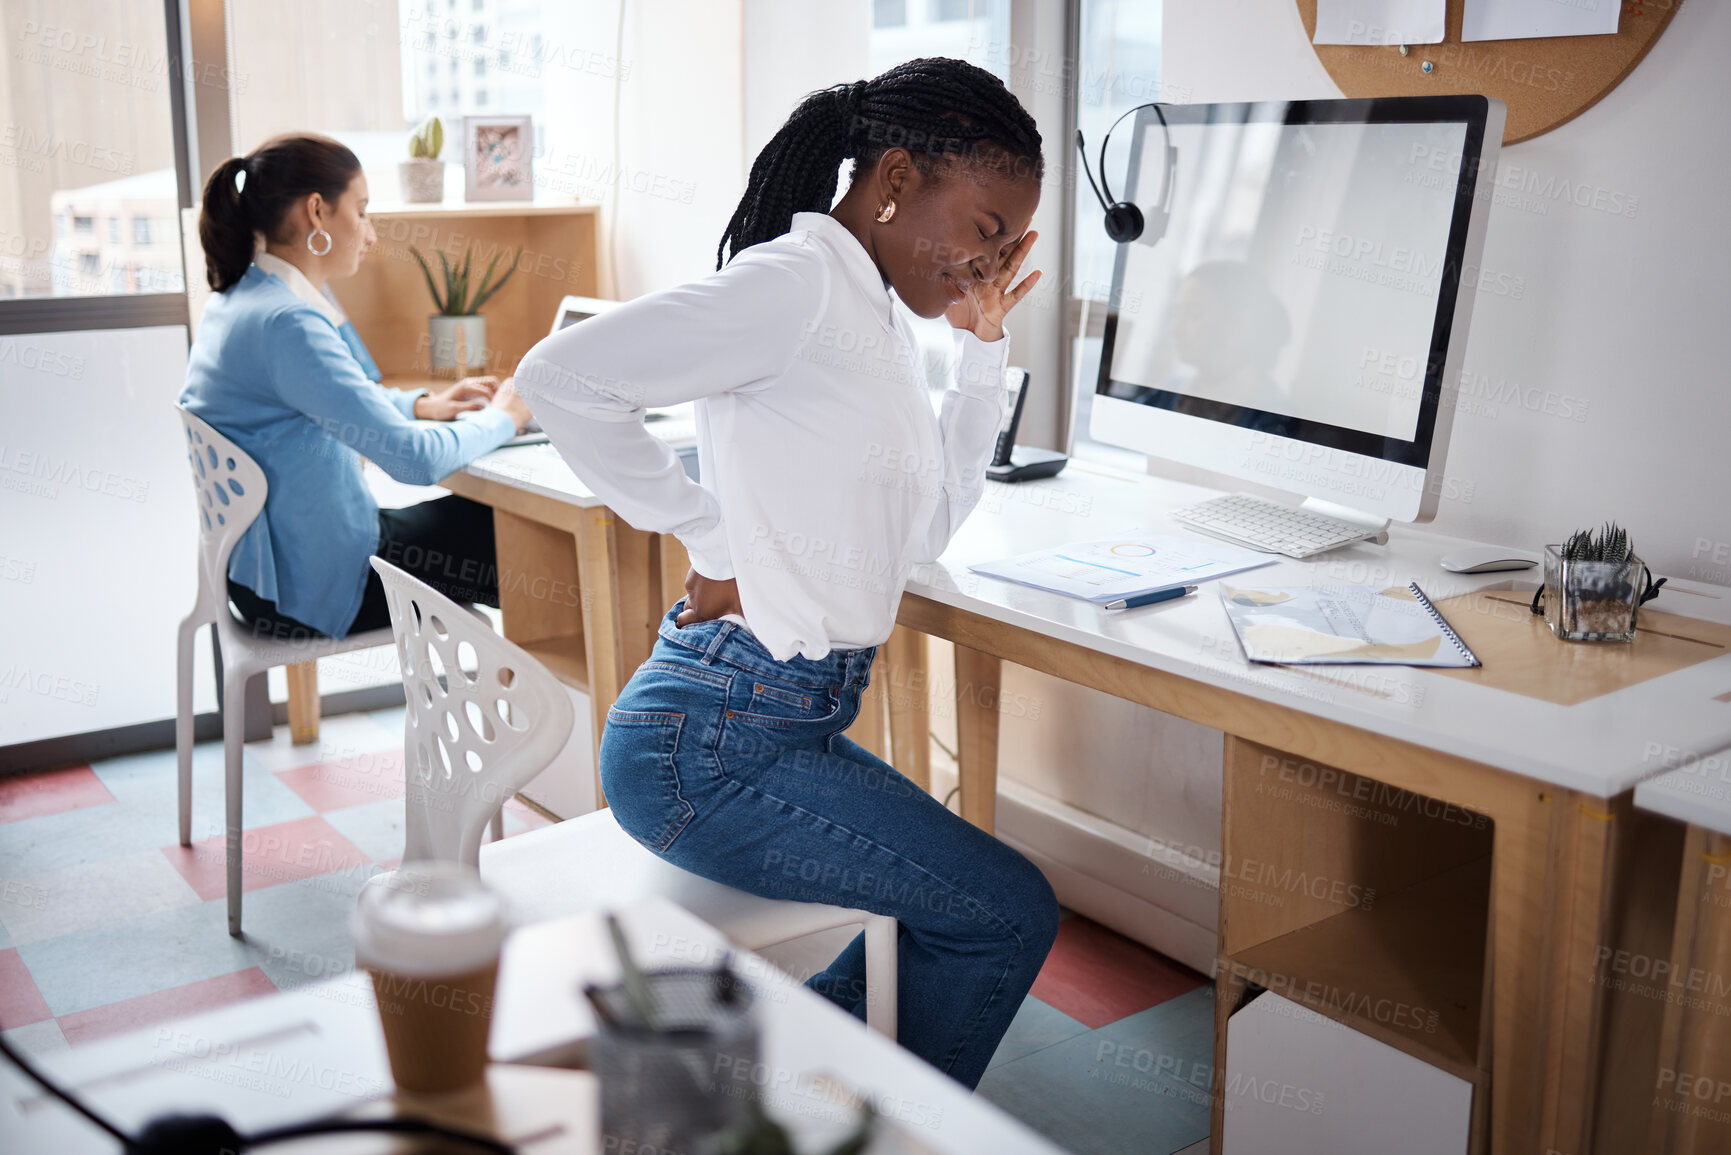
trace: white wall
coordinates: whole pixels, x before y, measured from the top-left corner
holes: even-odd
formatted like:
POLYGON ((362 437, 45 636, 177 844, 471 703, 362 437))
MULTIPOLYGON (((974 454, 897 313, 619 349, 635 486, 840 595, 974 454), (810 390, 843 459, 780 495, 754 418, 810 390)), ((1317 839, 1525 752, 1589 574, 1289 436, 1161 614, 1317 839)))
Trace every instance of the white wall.
MULTIPOLYGON (((184 326, 0 337, 0 602, 0 746, 174 717, 176 628, 196 594, 196 516, 182 429, 172 405, 183 384, 188 354, 184 326)), ((201 645, 195 706, 201 711, 215 708, 208 645, 201 645)))
MULTIPOLYGON (((1531 548, 1607 518, 1621 521, 1655 571, 1731 586, 1731 446, 1731 388, 1727 388, 1725 324, 1731 313, 1731 207, 1731 121, 1725 117, 1725 51, 1731 48, 1731 9, 1724 4, 1685 4, 1644 61, 1597 105, 1555 131, 1502 150, 1482 265, 1506 296, 1483 291, 1475 305, 1462 379, 1468 395, 1457 412, 1446 472, 1458 479, 1434 523, 1439 532, 1531 548), (1577 206, 1560 195, 1566 181, 1571 196, 1623 212, 1577 206)), ((1340 96, 1307 43, 1294 6, 1286 0, 1166 0, 1165 80, 1197 102, 1340 96)))
POLYGON ((574 0, 549 9, 549 37, 574 49, 560 58, 574 65, 548 69, 545 77, 550 127, 535 176, 540 191, 602 200, 604 227, 617 239, 615 267, 602 263, 603 294, 625 299, 679 284, 713 271, 715 248, 743 186, 738 166, 742 145, 742 0, 574 0), (621 4, 625 12, 623 44, 615 41, 621 4), (615 94, 619 115, 617 139, 614 130, 615 94))
POLYGON ((871 0, 827 0, 819 5, 806 0, 744 0, 744 141, 737 193, 742 192, 753 159, 807 93, 834 85, 870 77, 871 0))

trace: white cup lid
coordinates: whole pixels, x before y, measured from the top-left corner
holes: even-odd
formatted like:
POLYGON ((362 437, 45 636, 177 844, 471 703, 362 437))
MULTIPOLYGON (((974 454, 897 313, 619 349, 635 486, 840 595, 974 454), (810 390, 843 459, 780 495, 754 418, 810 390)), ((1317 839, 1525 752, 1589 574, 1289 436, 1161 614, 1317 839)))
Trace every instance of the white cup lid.
POLYGON ((508 927, 500 896, 486 888, 474 869, 452 862, 412 862, 369 879, 362 889, 351 920, 357 966, 420 976, 454 974, 482 967, 496 958, 508 927))

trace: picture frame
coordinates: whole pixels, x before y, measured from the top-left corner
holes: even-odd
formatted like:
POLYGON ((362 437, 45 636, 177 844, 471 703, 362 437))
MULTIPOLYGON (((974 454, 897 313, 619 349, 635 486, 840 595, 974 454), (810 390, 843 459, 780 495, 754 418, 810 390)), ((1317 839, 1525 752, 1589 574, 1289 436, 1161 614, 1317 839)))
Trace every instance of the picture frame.
POLYGON ((532 166, 533 142, 532 118, 527 115, 510 116, 465 116, 463 127, 463 161, 465 177, 465 199, 469 201, 531 201, 534 194, 532 166))

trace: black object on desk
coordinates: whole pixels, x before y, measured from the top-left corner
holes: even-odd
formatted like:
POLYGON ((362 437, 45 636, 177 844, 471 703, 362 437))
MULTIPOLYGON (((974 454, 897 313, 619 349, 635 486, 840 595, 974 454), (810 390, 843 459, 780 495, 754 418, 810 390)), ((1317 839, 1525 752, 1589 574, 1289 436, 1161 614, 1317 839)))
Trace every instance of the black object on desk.
POLYGON ((1011 366, 1006 373, 1006 387, 1010 394, 1006 408, 1006 417, 1000 428, 993 458, 985 473, 989 479, 1002 482, 1017 482, 1054 476, 1064 468, 1068 459, 1064 454, 1038 447, 1020 447, 1014 444, 1027 392, 1029 377, 1027 370, 1011 366))

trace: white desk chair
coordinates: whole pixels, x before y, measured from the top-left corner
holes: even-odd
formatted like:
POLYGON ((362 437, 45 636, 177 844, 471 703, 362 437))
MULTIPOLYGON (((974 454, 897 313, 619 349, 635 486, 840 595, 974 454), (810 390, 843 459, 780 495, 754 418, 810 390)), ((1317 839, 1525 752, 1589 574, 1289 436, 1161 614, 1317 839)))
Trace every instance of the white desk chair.
POLYGON ((193 691, 194 642, 199 628, 210 623, 221 642, 223 674, 222 725, 225 757, 226 877, 229 934, 241 935, 242 874, 242 748, 245 726, 245 687, 248 679, 273 667, 293 665, 344 652, 392 644, 391 631, 384 629, 353 634, 341 640, 319 637, 290 643, 255 637, 229 608, 226 574, 233 548, 264 507, 268 487, 262 469, 241 449, 207 423, 177 405, 186 433, 199 514, 198 595, 193 609, 180 624, 178 637, 176 742, 178 761, 179 842, 191 846, 191 779, 194 738, 193 691))
POLYGON ((518 923, 530 923, 661 895, 720 930, 733 944, 754 951, 830 929, 857 925, 866 931, 867 1025, 893 1039, 896 1031, 897 922, 886 916, 831 905, 768 899, 701 878, 660 859, 632 839, 605 809, 481 846, 481 832, 510 796, 541 772, 566 744, 575 714, 564 687, 539 661, 433 588, 375 556, 371 562, 383 581, 396 635, 408 706, 405 725, 406 807, 404 860, 460 861, 479 868, 488 884, 505 896, 518 923))

